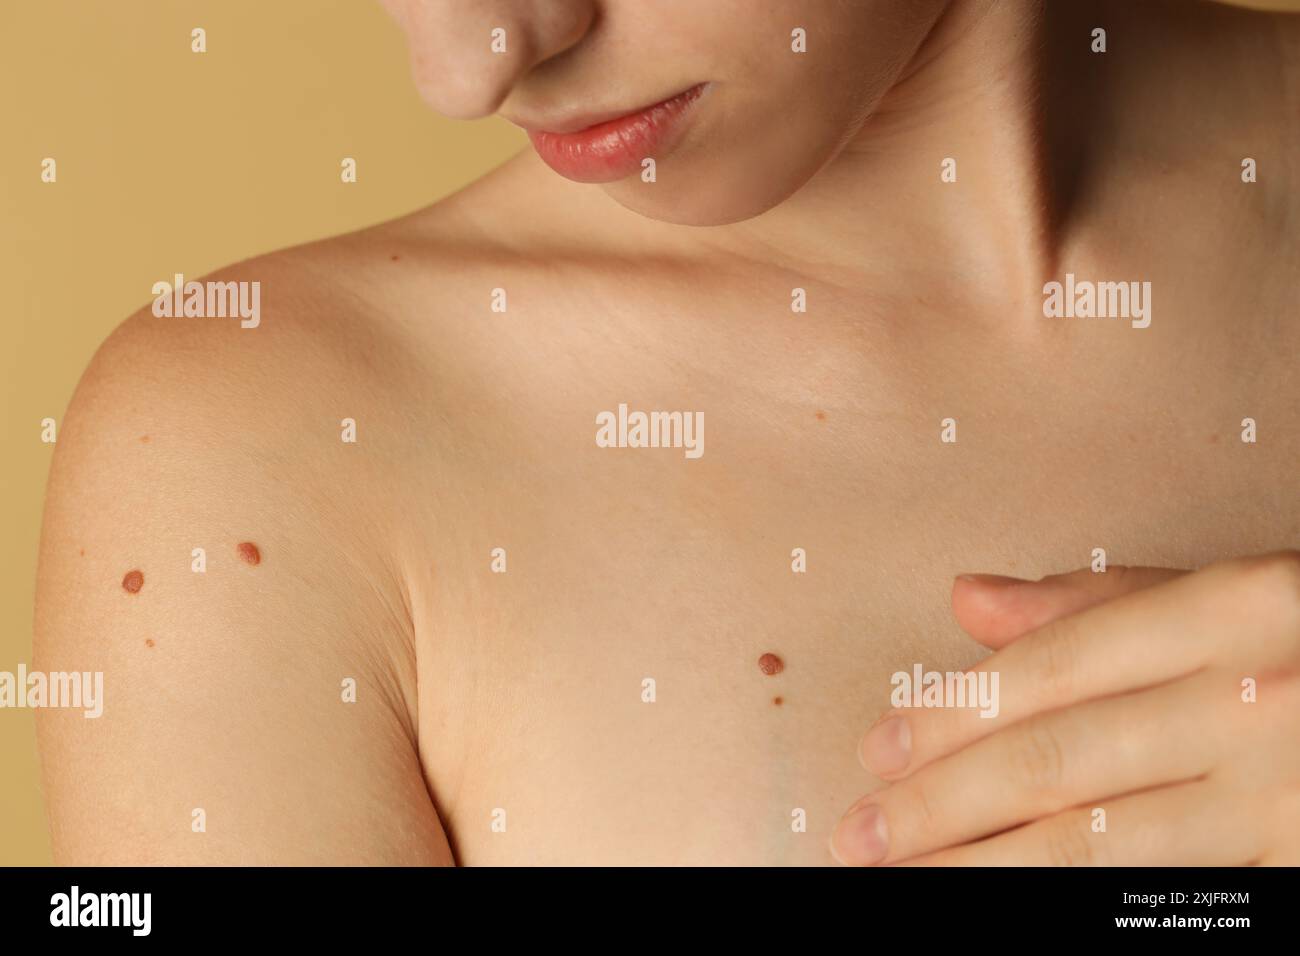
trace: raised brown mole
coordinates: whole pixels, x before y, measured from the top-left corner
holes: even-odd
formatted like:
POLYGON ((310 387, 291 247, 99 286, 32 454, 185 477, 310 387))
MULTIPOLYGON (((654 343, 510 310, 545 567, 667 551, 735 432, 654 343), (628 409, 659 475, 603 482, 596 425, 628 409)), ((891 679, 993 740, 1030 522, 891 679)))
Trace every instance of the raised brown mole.
POLYGON ((779 696, 773 698, 773 704, 777 706, 781 706, 784 702, 783 697, 779 696))
POLYGON ((152 639, 145 639, 145 645, 151 648, 155 646, 155 641, 152 639))
POLYGON ((781 658, 769 652, 762 655, 758 660, 758 665, 763 674, 770 676, 778 674, 784 669, 784 663, 781 658))
POLYGON ((251 542, 241 542, 237 547, 237 552, 240 558, 248 564, 254 566, 258 565, 261 559, 260 552, 257 546, 251 542))
POLYGON ((137 570, 132 570, 127 572, 122 581, 122 585, 123 589, 132 594, 137 593, 141 590, 144 582, 144 577, 141 571, 137 570))

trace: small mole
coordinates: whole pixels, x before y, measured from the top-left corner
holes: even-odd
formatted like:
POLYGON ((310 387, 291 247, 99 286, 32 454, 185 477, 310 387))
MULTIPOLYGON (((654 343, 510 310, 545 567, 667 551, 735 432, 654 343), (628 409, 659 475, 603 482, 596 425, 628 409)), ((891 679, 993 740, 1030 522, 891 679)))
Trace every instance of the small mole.
POLYGON ((150 443, 150 436, 145 435, 140 437, 139 441, 142 443, 150 443))
POLYGON ((395 262, 399 261, 400 257, 400 256, 395 254, 390 257, 391 261, 395 262))
POLYGON ((141 571, 137 570, 130 570, 124 577, 122 581, 122 587, 128 592, 133 594, 140 591, 144 582, 144 577, 141 571))
POLYGON ((783 697, 779 696, 773 698, 773 704, 780 707, 783 703, 783 697))
POLYGON ((784 669, 784 663, 777 655, 770 653, 766 653, 758 659, 758 665, 763 674, 770 676, 778 674, 784 669))
POLYGON ((86 549, 83 548, 79 549, 79 553, 80 557, 85 555, 85 550, 86 549))
POLYGON ((155 646, 155 643, 153 639, 145 639, 145 645, 151 648, 155 646))
POLYGON ((1217 444, 1219 441, 1219 435, 1217 434, 1210 435, 1208 440, 1210 444, 1217 444))
POLYGON ((260 562, 260 552, 257 546, 250 542, 242 542, 237 547, 237 552, 240 558, 250 565, 257 566, 260 562))
POLYGON ((815 414, 816 419, 820 421, 825 421, 827 417, 824 411, 819 410, 815 414))

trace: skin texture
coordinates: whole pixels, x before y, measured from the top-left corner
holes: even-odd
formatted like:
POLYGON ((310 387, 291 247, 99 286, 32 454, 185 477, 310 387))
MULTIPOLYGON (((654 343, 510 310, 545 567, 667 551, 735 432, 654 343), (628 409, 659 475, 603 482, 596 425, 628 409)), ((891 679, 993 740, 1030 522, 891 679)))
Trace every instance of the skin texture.
POLYGON ((1276 120, 1300 100, 1295 21, 1192 4, 997 4, 826 4, 813 10, 878 54, 851 56, 814 28, 803 79, 786 75, 790 11, 775 3, 741 19, 723 4, 499 3, 483 17, 515 17, 533 63, 488 58, 479 4, 402 6, 422 91, 453 115, 559 113, 598 94, 630 110, 703 79, 718 81, 709 115, 660 166, 660 182, 577 186, 525 154, 449 200, 390 224, 231 266, 215 279, 261 281, 267 290, 260 328, 135 315, 106 342, 77 390, 57 445, 42 542, 36 667, 105 671, 105 716, 38 715, 56 858, 61 862, 642 863, 832 863, 827 844, 844 812, 870 794, 882 807, 889 862, 989 853, 981 859, 1162 861, 1184 846, 1188 862, 1294 862, 1296 557, 1249 558, 1169 581, 1159 570, 1012 588, 952 580, 966 570, 1035 577, 1083 565, 1098 546, 1117 564, 1181 569, 1293 547, 1300 534, 1294 485, 1296 382, 1296 129, 1276 120), (1005 656, 1002 715, 978 742, 926 715, 909 729, 918 757, 902 771, 865 772, 854 755, 887 704, 894 671, 970 667, 989 651, 1005 656), (1154 282, 1152 327, 1042 317, 1042 281, 1064 273, 1154 282), (623 401, 639 408, 704 410, 709 451, 597 449, 594 415, 623 401), (1043 720, 1044 679, 1059 703, 1060 775, 1008 776, 1014 717, 1043 720), (1106 856, 1085 857, 1055 818, 1095 799, 1113 805, 1106 856), (275 560, 189 571, 193 547, 221 547, 242 528, 275 560), (928 800, 968 794, 971 807, 928 843, 916 789, 928 800), (1130 814, 1120 793, 1148 770, 1163 784, 1130 814), (1069 776, 1116 748, 1137 758, 1128 770, 1069 776), (1108 24, 1113 52, 1092 61, 1085 39, 1095 22, 1108 24), (150 586, 126 603, 118 576, 137 561, 150 586), (789 665, 773 685, 754 666, 774 646, 789 665), (1195 829, 1210 803, 1225 836, 1213 845, 1195 829), (1239 180, 1240 157, 1254 154, 1267 174, 1250 187, 1239 180), (1041 649, 1067 634, 1077 672, 1041 649), (1261 681, 1255 711, 1237 702, 1242 675, 1261 681), (1150 728, 1149 736, 1087 733, 1095 725, 1150 728), (1020 844, 979 845, 1010 821, 1020 844), (1193 794, 1182 776, 1200 768, 1215 789, 1193 794), (939 162, 957 157, 959 182, 940 185, 939 162), (1261 423, 1258 444, 1239 441, 1244 416, 1261 423), (945 416, 960 423, 955 446, 937 440, 945 416), (808 291, 809 313, 790 313, 793 287, 808 291), (790 573, 791 549, 808 551, 808 573, 790 573), (489 310, 495 287, 508 288, 509 313, 489 310), (1192 713, 1213 723, 1195 736, 1179 726, 1192 713), (340 442, 342 418, 357 420, 359 441, 340 442), (491 572, 492 549, 507 549, 508 573, 491 572), (1158 766, 1159 749, 1197 765, 1158 766), (356 704, 339 699, 347 677, 357 680, 356 704))

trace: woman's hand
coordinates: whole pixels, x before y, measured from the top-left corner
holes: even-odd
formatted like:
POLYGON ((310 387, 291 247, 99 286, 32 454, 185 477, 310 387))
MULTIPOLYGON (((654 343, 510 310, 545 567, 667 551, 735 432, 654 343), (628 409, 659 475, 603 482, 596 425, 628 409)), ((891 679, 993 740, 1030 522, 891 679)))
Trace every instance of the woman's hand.
POLYGON ((860 751, 864 766, 891 784, 850 807, 831 840, 835 856, 847 864, 1014 865, 1220 865, 1300 863, 1300 552, 1283 553, 1215 564, 1197 572, 1112 567, 1102 574, 1086 570, 1033 582, 965 575, 954 584, 953 605, 959 623, 972 637, 997 651, 974 669, 999 673, 999 713, 984 719, 975 708, 900 708, 885 715, 864 737, 860 751))

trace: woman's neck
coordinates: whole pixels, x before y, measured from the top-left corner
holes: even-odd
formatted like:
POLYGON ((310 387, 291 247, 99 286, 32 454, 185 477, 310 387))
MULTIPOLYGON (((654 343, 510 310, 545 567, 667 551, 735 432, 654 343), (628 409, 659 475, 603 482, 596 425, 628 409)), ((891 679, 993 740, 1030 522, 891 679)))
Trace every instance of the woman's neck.
MULTIPOLYGON (((899 81, 886 93, 869 120, 841 154, 796 195, 765 215, 725 229, 728 243, 777 251, 785 264, 850 288, 887 268, 896 283, 902 269, 915 270, 918 288, 932 289, 936 270, 963 283, 986 282, 991 294, 1033 286, 1051 268, 1055 241, 1041 119, 1045 108, 1039 86, 1039 63, 1043 53, 1044 12, 1042 0, 956 0, 921 44, 899 81)), ((1087 47, 1087 31, 1077 41, 1087 47)))

